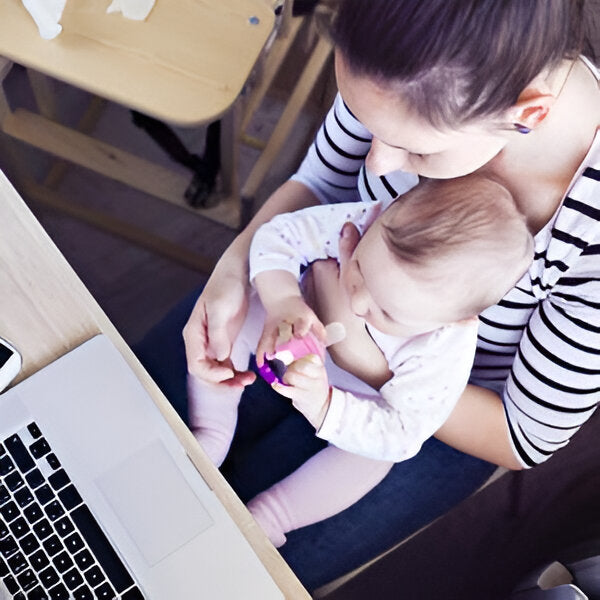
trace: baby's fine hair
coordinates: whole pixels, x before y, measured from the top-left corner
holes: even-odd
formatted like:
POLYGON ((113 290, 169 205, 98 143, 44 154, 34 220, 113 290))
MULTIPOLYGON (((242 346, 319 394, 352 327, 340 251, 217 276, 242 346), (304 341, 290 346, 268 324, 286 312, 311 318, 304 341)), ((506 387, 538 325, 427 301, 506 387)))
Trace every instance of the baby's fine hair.
POLYGON ((532 80, 546 69, 555 67, 563 58, 576 58, 581 52, 594 56, 585 31, 594 14, 593 9, 585 10, 583 0, 340 0, 331 30, 332 38, 353 73, 373 80, 379 84, 396 90, 414 111, 437 128, 454 127, 481 117, 497 116, 516 103, 520 94, 532 80))
POLYGON ((422 267, 442 264, 442 269, 453 261, 460 261, 461 269, 452 270, 457 285, 462 286, 472 302, 468 314, 476 314, 500 300, 525 272, 533 257, 533 239, 528 229, 525 217, 518 209, 510 192, 502 185, 479 174, 472 174, 460 178, 443 180, 425 180, 395 201, 383 215, 382 220, 385 241, 392 253, 400 263, 422 267))

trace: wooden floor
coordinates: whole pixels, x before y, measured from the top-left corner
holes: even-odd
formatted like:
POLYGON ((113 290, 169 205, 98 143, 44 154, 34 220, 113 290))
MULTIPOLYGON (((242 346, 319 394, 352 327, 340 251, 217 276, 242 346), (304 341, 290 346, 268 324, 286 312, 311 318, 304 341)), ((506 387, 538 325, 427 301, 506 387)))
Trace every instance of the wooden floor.
MULTIPOLYGON (((38 204, 22 192, 24 199, 78 274, 127 341, 132 344, 173 305, 182 297, 205 282, 208 274, 195 271, 38 204)), ((234 230, 82 168, 70 165, 56 190, 70 202, 100 209, 215 260, 219 258, 236 234, 234 230)), ((176 164, 142 131, 133 125, 128 109, 108 103, 93 135, 143 157, 179 170, 192 178, 192 173, 176 164)), ((0 149, 0 167, 19 189, 19 179, 14 163, 41 182, 56 161, 40 152, 11 139, 4 139, 0 149), (16 151, 17 161, 9 160, 7 144, 11 154, 16 151)), ((258 205, 293 172, 314 126, 314 119, 301 118, 284 155, 266 179, 257 199, 258 205)), ((57 82, 53 82, 64 122, 75 122, 89 99, 87 95, 57 82)), ((264 139, 274 126, 283 106, 282 101, 267 97, 251 125, 251 135, 264 139)), ((14 66, 6 81, 9 98, 17 106, 33 107, 33 100, 24 69, 14 66)), ((203 154, 205 128, 190 130, 176 129, 190 151, 203 154)), ((242 146, 239 173, 243 181, 258 156, 258 150, 242 146)))

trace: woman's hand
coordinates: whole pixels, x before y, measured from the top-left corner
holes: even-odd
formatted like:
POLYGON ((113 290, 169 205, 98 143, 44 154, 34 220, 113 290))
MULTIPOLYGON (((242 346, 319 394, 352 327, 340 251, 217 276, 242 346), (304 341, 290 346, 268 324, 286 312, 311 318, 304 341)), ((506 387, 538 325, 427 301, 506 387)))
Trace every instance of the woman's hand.
POLYGON ((228 248, 216 266, 203 292, 199 298, 183 331, 189 372, 204 381, 238 387, 246 386, 256 378, 252 371, 236 371, 230 359, 232 345, 238 334, 247 313, 249 284, 248 279, 248 257, 250 242, 254 233, 259 226, 281 212, 287 212, 317 204, 317 198, 304 184, 290 180, 277 189, 263 205, 250 223, 228 248))
POLYGON ((248 286, 243 280, 231 274, 223 275, 216 269, 197 301, 188 321, 183 330, 188 369, 191 374, 206 382, 223 384, 229 387, 243 387, 253 382, 256 376, 250 371, 236 371, 230 357, 232 345, 240 330, 246 315, 248 306, 248 286))

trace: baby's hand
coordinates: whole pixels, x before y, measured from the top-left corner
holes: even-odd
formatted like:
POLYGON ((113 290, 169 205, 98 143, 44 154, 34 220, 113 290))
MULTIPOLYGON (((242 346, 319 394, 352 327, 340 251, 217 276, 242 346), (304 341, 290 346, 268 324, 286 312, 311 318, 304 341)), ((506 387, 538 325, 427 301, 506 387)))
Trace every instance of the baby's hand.
POLYGON ((283 379, 285 385, 277 383, 272 384, 273 389, 282 395, 292 400, 294 407, 302 413, 317 431, 323 422, 329 406, 330 396, 330 388, 324 364, 316 354, 309 354, 295 361, 287 369, 283 379))
POLYGON ((326 335, 324 326, 313 311, 300 296, 294 296, 265 307, 267 314, 262 335, 258 343, 256 353, 257 366, 261 367, 264 362, 264 354, 274 354, 277 345, 287 342, 293 337, 300 338, 311 332, 325 345, 326 335))

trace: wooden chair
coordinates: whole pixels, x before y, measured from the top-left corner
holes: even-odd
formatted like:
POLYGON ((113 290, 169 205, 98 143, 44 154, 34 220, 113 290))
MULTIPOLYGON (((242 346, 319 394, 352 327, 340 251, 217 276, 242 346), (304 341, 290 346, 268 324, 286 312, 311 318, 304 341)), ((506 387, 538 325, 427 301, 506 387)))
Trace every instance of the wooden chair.
MULTIPOLYGON (((292 1, 256 0, 216 0, 212 2, 178 4, 179 0, 159 0, 145 23, 130 22, 116 15, 105 15, 103 0, 89 0, 84 4, 68 1, 63 18, 63 32, 52 42, 42 40, 24 8, 18 2, 2 3, 0 11, 0 81, 4 81, 13 60, 26 67, 37 106, 37 112, 11 107, 3 86, 0 90, 0 128, 3 133, 71 163, 77 164, 183 208, 238 230, 248 219, 249 200, 242 211, 241 196, 252 199, 294 125, 330 55, 331 45, 318 39, 273 133, 267 142, 243 189, 238 180, 237 170, 240 144, 250 141, 245 132, 306 20, 292 16, 292 1), (185 198, 191 177, 96 139, 90 135, 103 110, 107 99, 164 122, 194 128, 221 119, 220 186, 217 203, 207 208, 193 208, 185 198), (88 109, 74 129, 59 122, 56 100, 48 76, 59 79, 93 94, 88 109), (249 95, 241 94, 249 80, 255 82, 249 95)), ((67 168, 63 162, 54 165, 42 182, 35 181, 21 168, 17 183, 25 196, 120 236, 195 269, 209 273, 215 263, 176 244, 108 215, 68 201, 55 190, 67 168)))

